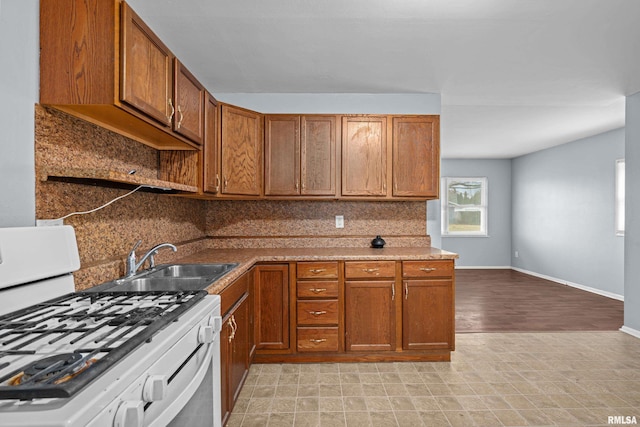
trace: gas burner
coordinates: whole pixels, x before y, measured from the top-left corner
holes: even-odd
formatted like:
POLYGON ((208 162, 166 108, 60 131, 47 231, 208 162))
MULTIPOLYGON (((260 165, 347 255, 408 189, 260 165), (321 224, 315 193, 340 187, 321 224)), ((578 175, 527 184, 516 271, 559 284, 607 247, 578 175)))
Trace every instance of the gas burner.
POLYGON ((162 315, 164 311, 163 307, 154 305, 146 307, 142 306, 131 310, 124 314, 113 318, 108 323, 109 326, 119 326, 125 324, 138 324, 136 323, 148 324, 152 322, 162 315))
POLYGON ((47 357, 33 362, 23 367, 19 373, 7 381, 7 385, 15 386, 27 383, 32 383, 36 384, 46 382, 51 378, 60 374, 61 372, 66 371, 62 377, 55 380, 53 384, 60 384, 74 377, 87 368, 95 360, 90 360, 77 366, 73 366, 79 363, 83 357, 80 353, 68 353, 47 357))

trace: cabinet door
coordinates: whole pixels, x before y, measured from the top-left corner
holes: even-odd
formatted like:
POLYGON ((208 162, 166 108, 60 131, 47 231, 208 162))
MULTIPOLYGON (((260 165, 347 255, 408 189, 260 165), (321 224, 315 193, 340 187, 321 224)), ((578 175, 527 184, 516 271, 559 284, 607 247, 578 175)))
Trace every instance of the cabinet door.
POLYGON ((403 311, 403 349, 408 350, 452 349, 454 328, 453 293, 453 285, 452 280, 405 280, 403 284, 404 288, 403 311))
POLYGON ((301 195, 336 195, 336 118, 332 116, 302 116, 301 153, 301 195))
POLYGON ((255 268, 254 296, 255 312, 255 341, 257 349, 282 350, 290 348, 289 333, 289 283, 288 276, 289 272, 288 265, 260 265, 255 268))
POLYGON ((173 56, 169 50, 132 9, 123 1, 121 16, 122 39, 121 44, 121 100, 132 106, 166 126, 170 126, 174 112, 173 102, 171 98, 172 88, 172 62, 173 56))
POLYGON ((235 326, 232 337, 231 345, 230 364, 229 396, 234 403, 237 399, 249 368, 250 336, 250 311, 249 300, 245 297, 233 312, 231 316, 235 326))
POLYGON ((265 195, 300 195, 300 116, 287 116, 276 115, 265 117, 265 195))
POLYGON ((346 281, 345 286, 345 319, 346 347, 347 351, 389 351, 395 349, 395 298, 393 281, 346 281))
POLYGON ((262 144, 263 140, 262 129, 262 116, 258 113, 226 105, 222 105, 221 146, 222 154, 221 165, 222 187, 221 194, 253 196, 260 196, 262 183, 262 144))
POLYGON ((438 198, 439 191, 439 116, 424 116, 422 117, 393 117, 393 196, 414 196, 438 198))
POLYGON ((387 150, 386 127, 386 117, 343 117, 342 160, 342 196, 385 196, 387 192, 386 185, 387 150))
POLYGON ((177 58, 174 59, 174 77, 175 113, 173 123, 173 130, 188 138, 198 144, 202 144, 203 140, 204 128, 203 124, 205 103, 205 89, 177 58))
POLYGON ((231 343, 232 339, 233 323, 230 316, 225 318, 220 335, 220 345, 221 389, 221 411, 222 425, 226 425, 226 421, 230 414, 233 406, 233 403, 230 398, 229 386, 230 376, 231 350, 232 346, 231 343))
POLYGON ((205 113, 205 122, 203 156, 203 191, 209 193, 217 193, 220 188, 219 161, 219 155, 220 149, 218 135, 219 128, 218 124, 219 120, 219 113, 217 101, 212 95, 207 94, 205 113))

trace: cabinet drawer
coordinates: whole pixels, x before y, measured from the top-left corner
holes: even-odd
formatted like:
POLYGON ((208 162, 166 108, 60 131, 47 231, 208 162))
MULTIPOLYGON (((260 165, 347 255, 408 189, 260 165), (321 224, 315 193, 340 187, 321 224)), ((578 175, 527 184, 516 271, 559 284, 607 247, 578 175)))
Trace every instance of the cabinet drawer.
POLYGON ((441 260, 439 261, 403 261, 402 265, 403 277, 453 277, 454 265, 453 261, 447 260, 441 260))
POLYGON ((395 277, 395 261, 378 261, 374 262, 345 262, 345 277, 349 279, 364 278, 362 279, 381 278, 391 278, 395 277))
POLYGON ((310 300, 308 301, 297 301, 297 321, 298 325, 319 325, 338 324, 338 300, 310 300))
POLYGON ((338 262, 297 262, 297 278, 309 279, 318 278, 331 278, 338 279, 338 262))
POLYGON ((249 276, 246 272, 245 274, 225 288, 219 293, 221 300, 221 312, 223 316, 249 291, 249 276))
POLYGON ((297 351, 302 352, 319 352, 328 351, 335 352, 339 350, 338 339, 338 327, 324 327, 320 328, 316 327, 297 327, 297 351))
POLYGON ((297 298, 338 298, 338 281, 304 281, 302 282, 297 282, 297 298))

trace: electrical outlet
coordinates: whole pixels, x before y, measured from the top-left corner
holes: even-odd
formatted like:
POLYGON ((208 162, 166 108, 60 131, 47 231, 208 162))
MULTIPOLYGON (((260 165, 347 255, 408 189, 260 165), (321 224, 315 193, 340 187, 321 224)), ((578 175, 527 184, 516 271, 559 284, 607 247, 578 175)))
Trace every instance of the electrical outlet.
POLYGON ((344 228, 344 216, 342 215, 336 215, 335 218, 335 224, 336 228, 344 228))
POLYGON ((63 224, 63 220, 61 219, 51 219, 47 220, 38 220, 36 221, 36 225, 37 227, 56 226, 62 226, 63 224))
POLYGON ((519 258, 519 251, 516 250, 514 253, 515 258, 519 258))

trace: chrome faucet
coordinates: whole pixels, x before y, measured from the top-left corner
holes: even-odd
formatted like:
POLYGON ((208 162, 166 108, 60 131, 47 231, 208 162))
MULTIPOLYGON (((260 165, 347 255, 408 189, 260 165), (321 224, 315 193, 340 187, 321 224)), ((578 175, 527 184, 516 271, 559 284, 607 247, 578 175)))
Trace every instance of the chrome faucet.
POLYGON ((155 263, 154 256, 161 248, 166 247, 171 248, 175 253, 178 249, 173 244, 167 243, 158 244, 152 248, 141 258, 139 262, 137 261, 135 251, 140 245, 142 241, 138 240, 131 251, 127 257, 126 264, 126 273, 125 277, 131 277, 135 275, 137 271, 144 263, 149 258, 149 269, 155 267, 155 263))

